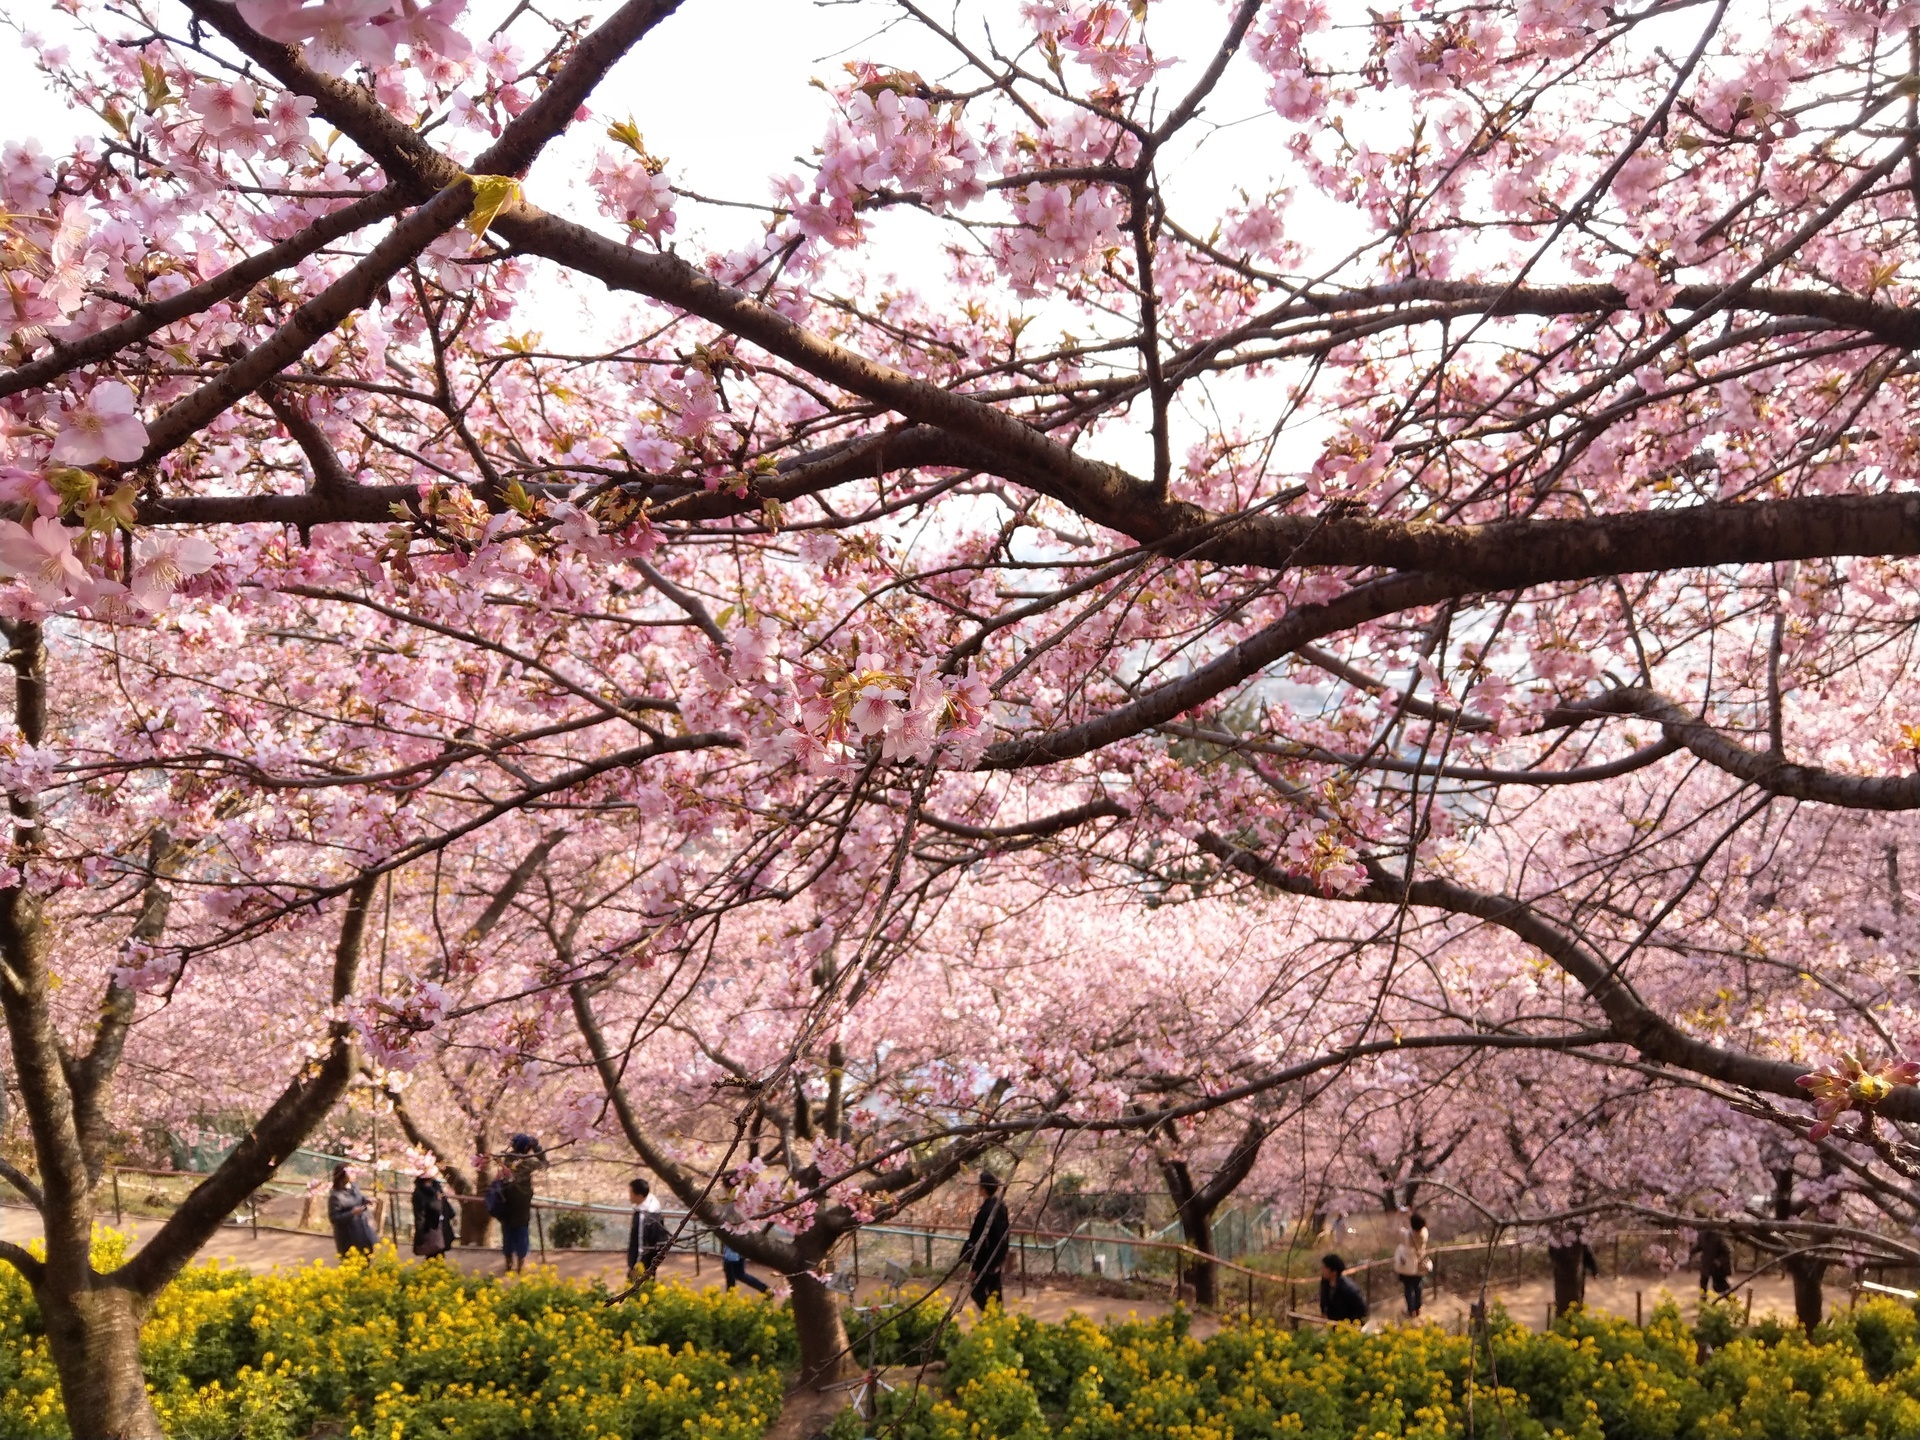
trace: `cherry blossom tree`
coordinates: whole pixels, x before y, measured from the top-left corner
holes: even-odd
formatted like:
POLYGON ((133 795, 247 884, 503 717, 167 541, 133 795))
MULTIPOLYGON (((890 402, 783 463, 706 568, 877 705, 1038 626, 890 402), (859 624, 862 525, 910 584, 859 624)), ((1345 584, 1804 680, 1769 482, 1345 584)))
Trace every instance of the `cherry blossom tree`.
MULTIPOLYGON (((891 1145, 954 1164, 1017 1135, 1227 1132, 1312 1077, 1401 1055, 1515 1052, 1548 1076, 1599 1063, 1776 1117, 1893 1218, 1919 1108, 1898 959, 1910 925, 1885 857, 1912 854, 1914 553, 1912 6, 1881 1, 1443 4, 1349 15, 1309 0, 971 4, 944 20, 905 0, 872 0, 873 38, 823 84, 819 147, 756 195, 716 195, 608 106, 600 82, 675 20, 671 0, 630 0, 571 25, 519 8, 497 29, 447 0, 75 0, 36 46, 53 84, 97 125, 65 155, 16 139, 1 152, 0 566, 16 682, 2 958, 9 1061, 50 1243, 45 1263, 8 1250, 41 1294, 77 1428, 151 1435, 132 1339, 143 1302, 361 1075, 401 1096, 421 1138, 474 1037, 554 1105, 612 1103, 627 1141, 704 1206, 727 1169, 674 1159, 635 1118, 622 1067, 702 1041, 752 1076, 741 1125, 785 1115, 783 1206, 863 1188, 891 1145), (796 1133, 879 1047, 847 1033, 931 977, 915 957, 992 958, 953 925, 1002 885, 1026 885, 1097 962, 1185 905, 1220 903, 1333 921, 1358 976, 1317 1023, 1196 1063, 1124 1047, 1084 1069, 1078 1016, 1029 1055, 948 1033, 917 1063, 989 1078, 985 1091, 874 1128, 845 1164, 796 1133), (295 1043, 279 1082, 226 1087, 257 1124, 161 1236, 105 1277, 84 1248, 121 1059, 194 1053, 194 1018, 256 963, 276 977, 249 1005, 295 1043), (751 1058, 716 1044, 690 983, 750 969, 764 934, 794 988, 751 1058), (387 967, 362 960, 376 903, 387 967), (387 1082, 418 1053, 423 1087, 387 1082)), ((1291 997, 1332 951, 1317 934, 1256 959, 1291 997)), ((829 1225, 780 1256, 803 1273, 827 1252, 829 1225)), ((915 1160, 888 1205, 937 1182, 915 1160)))

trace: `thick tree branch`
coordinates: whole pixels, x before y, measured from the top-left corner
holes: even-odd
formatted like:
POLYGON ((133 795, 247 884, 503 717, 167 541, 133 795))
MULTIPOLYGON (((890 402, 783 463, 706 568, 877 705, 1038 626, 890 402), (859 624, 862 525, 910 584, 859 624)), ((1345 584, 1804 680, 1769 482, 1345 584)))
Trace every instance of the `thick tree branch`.
POLYGON ((969 839, 985 841, 1047 837, 1095 819, 1126 816, 1130 813, 1125 807, 1110 799, 1101 799, 1034 820, 998 827, 979 826, 937 816, 927 811, 919 812, 919 820, 931 829, 969 839))
POLYGON ((1146 692, 1139 699, 1081 723, 1035 737, 998 742, 987 750, 976 768, 984 770, 1015 769, 1072 759, 1160 725, 1246 681, 1300 645, 1407 608, 1449 598, 1453 588, 1446 577, 1415 574, 1368 582, 1331 601, 1301 606, 1204 665, 1146 692))
MULTIPOLYGON (((1447 576, 1450 593, 1465 594, 1630 573, 1842 555, 1920 555, 1920 494, 1840 496, 1483 524, 1446 524, 1341 515, 1216 515, 1166 496, 1115 466, 1086 459, 996 406, 907 374, 804 329, 772 306, 719 282, 671 253, 644 253, 520 201, 502 210, 494 229, 517 249, 698 316, 819 378, 994 456, 996 473, 1063 501, 1088 520, 1168 553, 1233 565, 1385 568, 1447 576)), ((383 165, 394 183, 432 190, 457 181, 460 168, 387 113, 368 92, 311 71, 290 48, 254 36, 231 8, 214 0, 192 0, 192 7, 294 91, 315 98, 317 110, 383 165)), ((1507 302, 1600 304, 1606 287, 1574 287, 1561 291, 1514 291, 1507 302)), ((1842 308, 1832 312, 1882 324, 1893 317, 1842 308)), ((1821 293, 1798 308, 1832 310, 1837 298, 1821 293)), ((1723 289, 1699 304, 1727 304, 1723 289)), ((1740 305, 1771 292, 1742 291, 1740 305)), ((1781 298, 1769 302, 1786 314, 1794 305, 1781 298)))
POLYGON ((1639 686, 1612 690, 1590 703, 1565 707, 1558 714, 1583 711, 1591 714, 1636 715, 1658 722, 1668 743, 1686 749, 1701 760, 1757 788, 1787 798, 1849 809, 1899 811, 1920 808, 1920 773, 1898 776, 1856 776, 1787 762, 1781 754, 1749 750, 1656 692, 1639 686))
POLYGON ((46 1197, 31 1177, 4 1159, 0 1159, 0 1179, 11 1185, 23 1195, 34 1208, 44 1214, 46 1197))

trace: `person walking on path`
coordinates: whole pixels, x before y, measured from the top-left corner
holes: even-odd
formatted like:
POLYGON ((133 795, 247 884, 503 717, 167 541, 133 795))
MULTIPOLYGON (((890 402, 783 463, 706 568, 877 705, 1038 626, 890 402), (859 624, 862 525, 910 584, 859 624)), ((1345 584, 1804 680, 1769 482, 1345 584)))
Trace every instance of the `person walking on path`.
POLYGON ((1319 1306, 1322 1316, 1332 1322, 1365 1323, 1369 1314, 1369 1307, 1364 1295, 1345 1273, 1346 1266, 1341 1256, 1335 1252, 1323 1256, 1319 1295, 1319 1306))
POLYGON ((526 1133, 512 1136, 501 1195, 500 1218, 504 1273, 522 1272, 529 1252, 534 1198, 534 1173, 547 1167, 548 1162, 536 1139, 526 1133))
POLYGON ((762 1281, 747 1270, 747 1263, 742 1255, 722 1239, 721 1250, 725 1288, 730 1291, 738 1283, 760 1293, 768 1293, 769 1287, 762 1281))
POLYGON ((736 1203, 729 1202, 724 1208, 721 1217, 721 1227, 714 1232, 720 1244, 725 1288, 730 1292, 737 1283, 762 1294, 769 1293, 769 1286, 748 1272, 746 1259, 730 1243, 729 1233, 744 1233, 749 1225, 736 1203))
POLYGON ((970 1295, 976 1306, 984 1312, 990 1300, 1003 1300, 1003 1270, 1007 1254, 1010 1224, 1007 1208, 999 1195, 1000 1181, 991 1171, 982 1169, 978 1182, 982 1197, 959 1257, 970 1265, 970 1295))
POLYGON ((1717 1231, 1703 1230, 1699 1234, 1693 1247, 1699 1258, 1700 1291, 1704 1299, 1710 1288, 1721 1297, 1730 1293, 1733 1259, 1731 1248, 1724 1236, 1717 1231))
POLYGON ((427 1175, 416 1176, 412 1193, 413 1233, 412 1249, 415 1256, 424 1259, 444 1254, 453 1245, 455 1208, 440 1179, 427 1175))
POLYGON ((649 1182, 636 1176, 630 1182, 629 1190, 632 1209, 627 1249, 627 1274, 630 1285, 654 1280, 671 1246, 671 1235, 662 1215, 660 1202, 651 1192, 649 1182))
POLYGON ((377 1240, 371 1201, 353 1185, 351 1170, 346 1164, 335 1166, 327 1210, 338 1254, 343 1257, 352 1249, 370 1254, 377 1240))
POLYGON ((1423 1289, 1425 1277, 1433 1270, 1433 1261, 1429 1253, 1430 1235, 1423 1216, 1418 1212, 1412 1212, 1400 1236, 1393 1255, 1394 1269, 1402 1284, 1408 1319, 1419 1319, 1423 1305, 1423 1289))

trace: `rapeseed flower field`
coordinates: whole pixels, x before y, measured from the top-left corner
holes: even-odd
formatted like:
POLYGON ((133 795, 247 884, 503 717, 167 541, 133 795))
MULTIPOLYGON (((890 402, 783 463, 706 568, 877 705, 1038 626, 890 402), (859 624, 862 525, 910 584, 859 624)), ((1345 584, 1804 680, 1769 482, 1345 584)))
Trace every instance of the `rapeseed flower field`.
MULTIPOLYGON (((1187 1315, 1101 1326, 1080 1316, 1055 1324, 997 1312, 964 1330, 948 1323, 940 1296, 847 1315, 855 1354, 894 1379, 865 1417, 849 1411, 835 1425, 837 1440, 1494 1440, 1920 1440, 1920 1321, 1910 1307, 1875 1299, 1837 1316, 1812 1339, 1772 1322, 1743 1328, 1720 1306, 1693 1328, 1667 1303, 1644 1326, 1577 1311, 1538 1335, 1496 1316, 1484 1337, 1453 1336, 1436 1327, 1291 1331, 1269 1323, 1231 1324, 1206 1339, 1191 1334, 1187 1315)), ((758 1440, 777 1414, 798 1353, 789 1313, 764 1298, 656 1284, 615 1304, 604 1289, 535 1270, 511 1284, 435 1262, 403 1262, 386 1247, 372 1257, 261 1275, 210 1264, 193 1267, 163 1293, 142 1332, 143 1363, 163 1424, 180 1440, 758 1440)), ((37 1310, 20 1277, 0 1268, 0 1436, 7 1440, 70 1440, 37 1310)), ((96 1236, 96 1265, 118 1264, 125 1241, 107 1230, 96 1236)))

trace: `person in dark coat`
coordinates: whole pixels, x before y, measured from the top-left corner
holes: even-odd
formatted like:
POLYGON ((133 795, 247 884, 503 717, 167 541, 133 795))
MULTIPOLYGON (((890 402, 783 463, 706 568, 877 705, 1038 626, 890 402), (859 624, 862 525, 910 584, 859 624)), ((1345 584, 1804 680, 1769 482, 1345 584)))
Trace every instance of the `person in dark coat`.
POLYGON ((372 1202, 356 1189, 348 1165, 342 1164, 335 1167, 327 1205, 327 1212, 338 1254, 344 1257, 351 1249, 370 1254, 376 1239, 372 1216, 372 1202))
POLYGON ((978 1182, 982 1197, 959 1257, 968 1264, 971 1278, 970 1295, 976 1306, 984 1312, 990 1300, 999 1301, 1003 1296, 1003 1270, 1008 1249, 1010 1222, 1005 1203, 999 1196, 1000 1180, 989 1170, 982 1170, 978 1182))
POLYGON ((516 1134, 511 1138, 500 1215, 504 1272, 511 1273, 523 1270, 529 1252, 534 1198, 534 1173, 547 1167, 547 1160, 537 1140, 530 1135, 516 1134))
POLYGON ((1724 1296, 1729 1293, 1733 1261, 1732 1251, 1725 1237, 1717 1231, 1704 1230, 1699 1233, 1694 1249, 1699 1258, 1700 1290, 1704 1298, 1710 1286, 1715 1293, 1724 1296))
POLYGON ((1369 1309, 1365 1296, 1345 1273, 1345 1265, 1341 1256, 1331 1253, 1323 1256, 1319 1295, 1320 1313, 1329 1321, 1363 1323, 1368 1319, 1369 1309))
POLYGON ((654 1279, 671 1246, 671 1234, 664 1220, 659 1202, 651 1194, 649 1182, 637 1177, 630 1181, 630 1197, 632 1212, 627 1250, 627 1275, 633 1284, 654 1279))
POLYGON ((439 1178, 422 1175, 416 1178, 412 1192, 413 1234, 412 1250, 415 1256, 424 1259, 445 1253, 453 1245, 453 1222, 456 1214, 455 1207, 439 1178))

